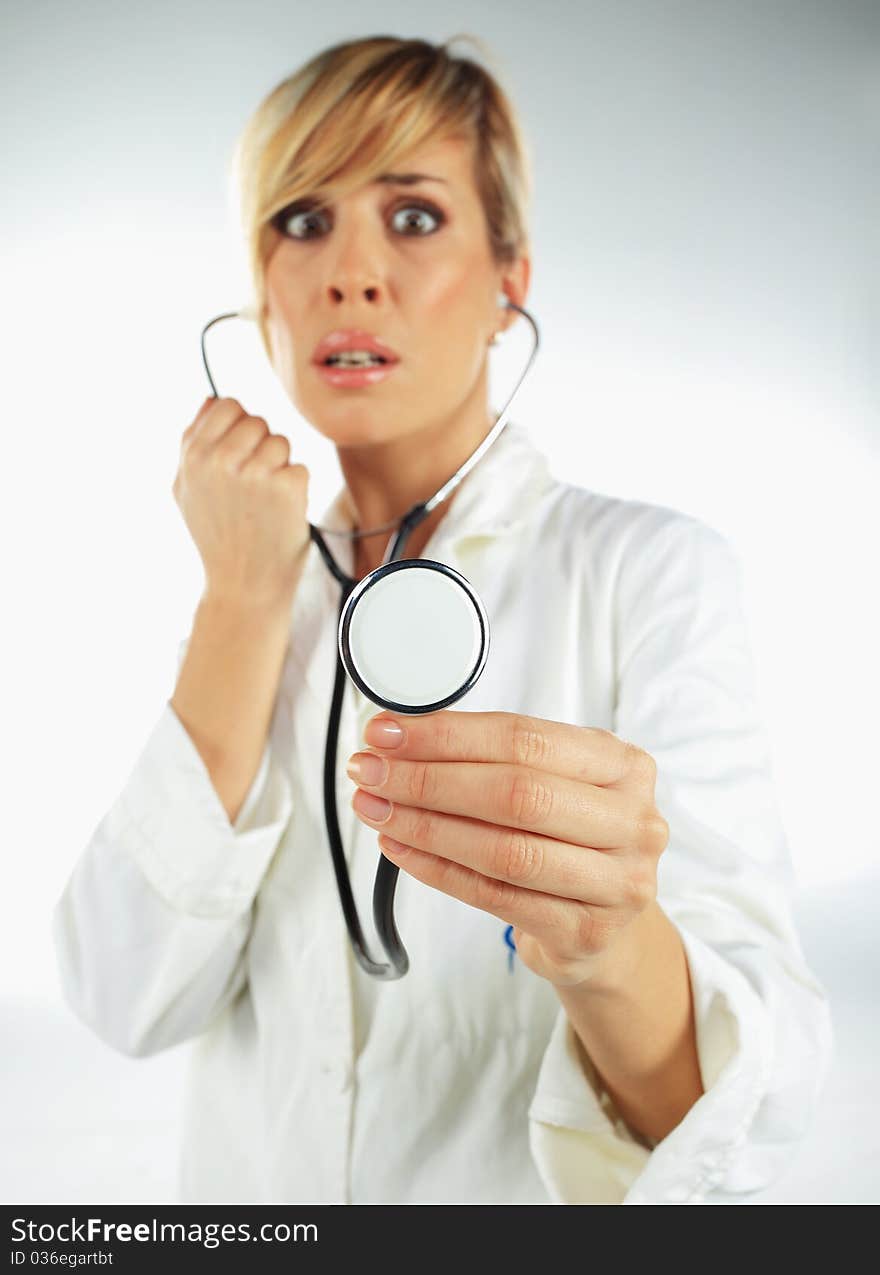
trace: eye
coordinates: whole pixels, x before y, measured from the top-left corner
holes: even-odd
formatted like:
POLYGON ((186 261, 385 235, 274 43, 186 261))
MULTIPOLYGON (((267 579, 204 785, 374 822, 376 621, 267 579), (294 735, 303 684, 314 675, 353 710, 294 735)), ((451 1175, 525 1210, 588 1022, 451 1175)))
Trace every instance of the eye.
POLYGON ((288 237, 298 239, 313 237, 311 235, 300 233, 300 229, 290 229, 293 227, 307 225, 309 221, 324 215, 326 210, 316 206, 299 203, 290 205, 275 215, 272 220, 275 228, 288 237))
MULTIPOLYGON (((272 218, 272 223, 279 232, 290 238, 301 240, 315 238, 313 234, 309 233, 309 225, 327 218, 327 209, 307 202, 301 201, 287 206, 272 218)), ((401 230, 405 237, 423 237, 436 232, 445 220, 444 214, 434 206, 424 203, 409 201, 397 207, 392 216, 392 222, 399 229, 406 225, 413 226, 412 214, 416 214, 417 219, 428 217, 436 223, 435 228, 424 231, 418 229, 419 220, 415 221, 417 228, 414 234, 406 230, 401 230), (409 220, 398 220, 399 213, 411 214, 409 220)))
MULTIPOLYGON (((428 205, 408 203, 396 209, 391 221, 396 221, 398 213, 417 214, 421 217, 426 215, 434 220, 437 224, 437 229, 444 219, 442 213, 428 205)), ((425 233, 436 233, 432 230, 429 230, 425 233)))

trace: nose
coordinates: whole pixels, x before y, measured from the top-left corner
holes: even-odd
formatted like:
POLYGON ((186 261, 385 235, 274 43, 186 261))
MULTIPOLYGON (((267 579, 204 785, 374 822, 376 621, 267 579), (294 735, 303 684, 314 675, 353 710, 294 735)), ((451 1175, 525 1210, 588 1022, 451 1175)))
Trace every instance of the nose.
POLYGON ((343 301, 355 302, 364 299, 373 304, 382 297, 385 275, 380 241, 381 231, 369 225, 369 215, 365 214, 359 218, 339 219, 333 230, 335 252, 329 258, 326 288, 331 301, 337 304, 343 301))
POLYGON ((362 297, 371 303, 375 303, 379 296, 379 290, 378 285, 358 282, 349 283, 345 282, 339 282, 337 277, 337 281, 328 285, 330 297, 334 303, 357 300, 362 297))

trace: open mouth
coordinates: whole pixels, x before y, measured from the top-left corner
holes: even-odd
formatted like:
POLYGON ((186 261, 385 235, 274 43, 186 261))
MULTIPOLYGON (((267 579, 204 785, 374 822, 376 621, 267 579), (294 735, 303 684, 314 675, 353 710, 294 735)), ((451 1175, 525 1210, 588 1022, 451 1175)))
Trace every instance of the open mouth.
POLYGON ((378 356, 356 361, 348 361, 338 356, 331 357, 315 364, 316 369, 323 380, 331 386, 344 387, 361 387, 374 385, 384 381, 391 377, 399 361, 378 356))
POLYGON ((329 356, 322 361, 324 366, 346 367, 357 368, 384 365, 391 361, 379 355, 369 354, 348 355, 343 353, 329 356))

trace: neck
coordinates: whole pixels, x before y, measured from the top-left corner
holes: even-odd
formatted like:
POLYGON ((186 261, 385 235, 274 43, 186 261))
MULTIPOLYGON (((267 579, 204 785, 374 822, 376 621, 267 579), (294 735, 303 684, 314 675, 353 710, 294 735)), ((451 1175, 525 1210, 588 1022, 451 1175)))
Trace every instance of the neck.
MULTIPOLYGON (((494 421, 485 404, 485 382, 480 378, 483 390, 481 402, 477 397, 451 420, 447 418, 432 422, 416 432, 391 440, 357 446, 338 447, 338 454, 357 528, 369 529, 399 519, 416 503, 430 498, 473 453, 492 428, 494 421)), ((354 539, 354 575, 358 580, 381 564, 392 530, 377 535, 354 539)), ((403 553, 404 558, 418 558, 455 499, 457 487, 410 535, 403 553)))

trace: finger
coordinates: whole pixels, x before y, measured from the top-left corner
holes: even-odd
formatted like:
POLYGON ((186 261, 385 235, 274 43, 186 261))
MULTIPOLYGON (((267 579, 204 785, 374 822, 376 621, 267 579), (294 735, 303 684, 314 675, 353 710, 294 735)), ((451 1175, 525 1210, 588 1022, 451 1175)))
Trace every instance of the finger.
POLYGON ((220 464, 240 471, 253 457, 256 451, 269 436, 269 427, 264 418, 243 414, 234 423, 234 428, 229 428, 217 441, 214 448, 214 455, 220 464))
POLYGON ((653 792, 653 760, 649 754, 604 728, 583 726, 504 711, 470 712, 447 709, 428 714, 395 716, 384 711, 371 718, 364 731, 364 740, 370 747, 397 757, 443 761, 489 761, 514 764, 597 785, 640 789, 650 783, 653 792), (370 730, 371 725, 393 720, 404 732, 404 741, 389 751, 381 735, 370 730))
POLYGON ((652 803, 637 801, 629 794, 512 763, 406 760, 396 756, 383 758, 387 762, 385 777, 377 783, 367 783, 362 775, 351 774, 355 782, 366 791, 404 806, 465 816, 514 829, 523 829, 556 839, 604 850, 639 844, 652 829, 655 808, 652 803))
POLYGON ((264 437, 242 466, 240 472, 243 473, 258 469, 267 472, 271 472, 286 465, 290 454, 290 444, 286 437, 269 433, 264 437))
POLYGON ((406 848, 402 855, 380 835, 378 843, 383 855, 419 881, 518 927, 552 950, 588 953, 601 944, 618 915, 613 909, 579 903, 526 889, 483 876, 450 860, 429 854, 415 848, 406 848))
POLYGON ((626 901, 630 876, 630 855, 618 857, 590 848, 490 824, 474 819, 394 805, 390 816, 380 822, 355 809, 358 818, 397 841, 427 853, 448 859, 482 875, 520 887, 567 899, 604 906, 620 905, 626 901))
POLYGON ((186 439, 187 445, 195 447, 207 447, 223 436, 232 425, 241 417, 246 414, 240 403, 232 398, 212 398, 203 408, 190 428, 192 431, 186 439))
POLYGON ((188 441, 197 430, 207 414, 211 405, 219 401, 213 394, 206 397, 189 426, 183 431, 182 440, 184 442, 188 441))

